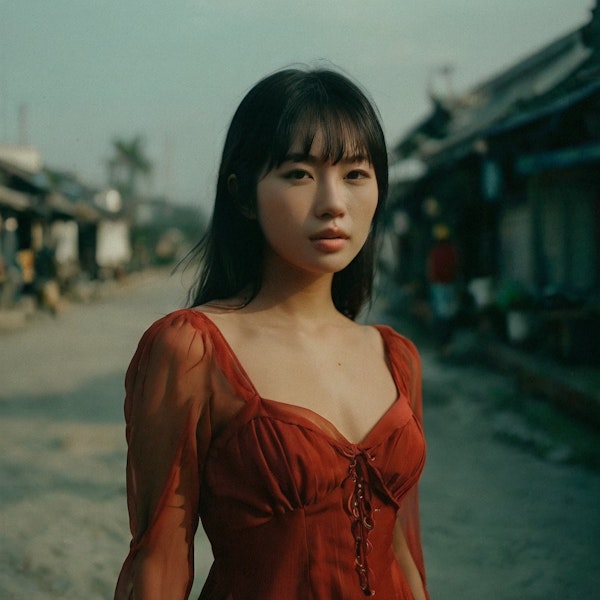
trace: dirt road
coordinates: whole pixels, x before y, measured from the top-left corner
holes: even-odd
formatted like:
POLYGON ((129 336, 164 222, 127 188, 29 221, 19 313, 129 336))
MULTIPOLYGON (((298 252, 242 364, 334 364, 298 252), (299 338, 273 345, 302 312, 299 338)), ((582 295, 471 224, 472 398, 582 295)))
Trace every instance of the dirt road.
MULTIPOLYGON (((125 449, 122 418, 123 374, 141 333, 154 319, 183 303, 184 291, 177 278, 168 279, 164 273, 152 273, 136 278, 92 305, 74 305, 58 318, 38 316, 26 330, 0 335, 0 515, 2 531, 0 545, 0 599, 90 600, 111 598, 115 579, 128 545, 124 481, 125 449)), ((600 586, 600 474, 570 463, 570 443, 529 427, 509 405, 526 402, 506 378, 477 366, 439 364, 425 345, 422 351, 429 456, 422 486, 423 533, 430 589, 434 600, 580 599, 598 597, 600 586)), ((197 551, 198 577, 192 596, 196 598, 211 559, 206 541, 200 534, 197 551)))

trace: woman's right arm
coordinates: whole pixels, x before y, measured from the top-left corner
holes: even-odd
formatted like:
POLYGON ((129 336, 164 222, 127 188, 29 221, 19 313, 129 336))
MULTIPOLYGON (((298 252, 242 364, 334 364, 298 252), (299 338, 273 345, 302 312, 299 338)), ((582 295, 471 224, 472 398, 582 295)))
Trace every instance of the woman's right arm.
POLYGON ((127 458, 127 497, 132 538, 129 554, 122 568, 115 594, 115 600, 184 600, 188 597, 193 581, 193 542, 198 523, 199 478, 204 454, 210 438, 209 407, 209 381, 207 349, 202 331, 195 327, 189 314, 181 312, 166 317, 152 326, 143 337, 127 372, 125 410, 128 451, 127 458))

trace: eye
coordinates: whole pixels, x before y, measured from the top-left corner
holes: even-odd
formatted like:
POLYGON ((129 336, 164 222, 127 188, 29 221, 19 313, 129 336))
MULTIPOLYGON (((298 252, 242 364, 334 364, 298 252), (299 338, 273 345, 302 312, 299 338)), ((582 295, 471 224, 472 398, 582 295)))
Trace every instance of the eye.
POLYGON ((310 178, 310 174, 306 171, 302 169, 293 169, 286 172, 284 175, 285 178, 291 180, 301 180, 305 179, 310 178))
POLYGON ((361 169, 353 169, 346 174, 346 179, 353 180, 357 180, 366 179, 371 177, 371 173, 367 170, 361 169))

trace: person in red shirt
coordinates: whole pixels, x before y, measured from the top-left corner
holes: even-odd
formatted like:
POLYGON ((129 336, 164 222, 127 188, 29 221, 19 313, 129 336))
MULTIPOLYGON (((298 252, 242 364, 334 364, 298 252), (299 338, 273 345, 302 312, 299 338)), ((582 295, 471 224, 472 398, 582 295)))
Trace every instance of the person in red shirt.
POLYGON ((427 263, 427 273, 429 284, 430 297, 432 312, 432 323, 434 336, 441 352, 446 355, 450 350, 450 346, 453 336, 456 316, 459 309, 459 298, 457 282, 459 274, 459 257, 457 249, 451 239, 449 227, 444 224, 437 224, 433 229, 434 243, 429 253, 427 263))

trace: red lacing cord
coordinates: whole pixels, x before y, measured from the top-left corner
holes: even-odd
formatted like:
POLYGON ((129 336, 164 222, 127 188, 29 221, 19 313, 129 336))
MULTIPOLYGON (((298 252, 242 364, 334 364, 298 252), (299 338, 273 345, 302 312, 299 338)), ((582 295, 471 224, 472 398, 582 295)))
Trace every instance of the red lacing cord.
POLYGON ((350 459, 349 472, 349 478, 354 482, 354 490, 348 500, 348 509, 352 520, 351 529, 355 542, 355 568, 358 575, 360 587, 365 596, 372 596, 376 594, 369 583, 369 572, 367 556, 372 547, 368 537, 369 532, 374 528, 373 510, 371 500, 371 488, 368 476, 368 462, 374 460, 366 451, 344 453, 350 459))

